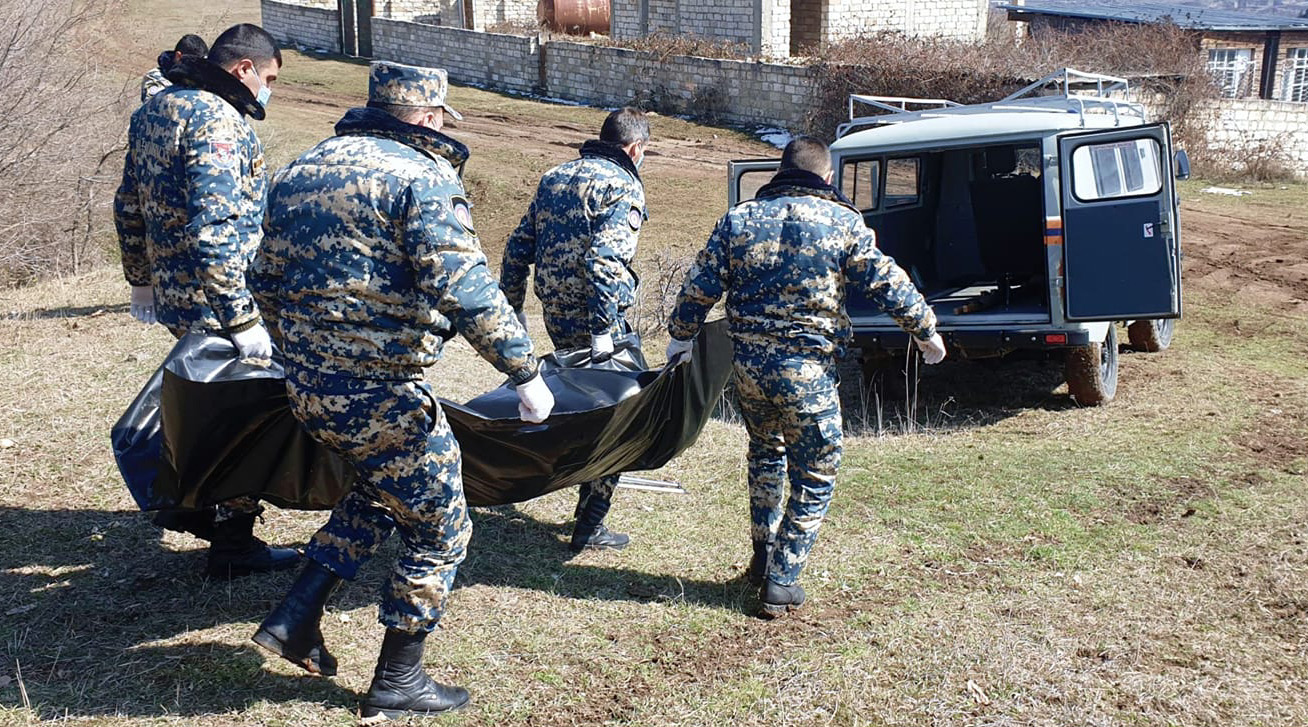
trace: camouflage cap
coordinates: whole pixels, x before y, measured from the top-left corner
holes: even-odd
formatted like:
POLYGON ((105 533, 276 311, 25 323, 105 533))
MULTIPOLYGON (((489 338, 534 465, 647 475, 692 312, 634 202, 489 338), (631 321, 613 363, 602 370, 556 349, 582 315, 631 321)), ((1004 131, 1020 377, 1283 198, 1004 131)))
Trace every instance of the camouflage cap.
POLYGON ((415 66, 383 61, 373 61, 370 66, 369 89, 369 102, 402 106, 427 107, 440 106, 456 120, 462 120, 462 116, 445 102, 448 89, 448 79, 446 69, 415 66))

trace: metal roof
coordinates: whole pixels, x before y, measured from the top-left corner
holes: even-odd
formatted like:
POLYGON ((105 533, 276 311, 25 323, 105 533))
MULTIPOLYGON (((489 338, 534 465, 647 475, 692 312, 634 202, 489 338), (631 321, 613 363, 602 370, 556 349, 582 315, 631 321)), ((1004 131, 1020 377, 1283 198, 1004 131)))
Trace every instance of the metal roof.
POLYGON ((1295 30, 1308 31, 1308 19, 1200 7, 1180 4, 1145 2, 1122 4, 1100 0, 1079 0, 1072 2, 1053 0, 1027 0, 1022 5, 1011 2, 998 3, 996 7, 1008 11, 1011 19, 1019 19, 1023 16, 1045 15, 1083 19, 1138 23, 1160 23, 1169 21, 1182 28, 1207 31, 1246 32, 1285 31, 1295 30))

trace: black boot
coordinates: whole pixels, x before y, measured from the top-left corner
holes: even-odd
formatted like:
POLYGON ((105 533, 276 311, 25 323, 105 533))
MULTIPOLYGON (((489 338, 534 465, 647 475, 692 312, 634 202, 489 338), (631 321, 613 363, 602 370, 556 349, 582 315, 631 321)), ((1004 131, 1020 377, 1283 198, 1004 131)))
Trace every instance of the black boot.
POLYGON ((784 615, 788 612, 799 608, 805 601, 806 595, 802 587, 797 583, 791 586, 784 586, 768 580, 761 590, 760 597, 762 604, 759 616, 765 619, 773 619, 784 615))
POLYGON ((255 643, 312 673, 330 677, 337 673, 337 660, 326 649, 320 627, 320 622, 326 602, 342 580, 316 562, 310 560, 283 600, 264 620, 252 638, 255 643))
POLYGON ((215 524, 208 556, 207 575, 212 578, 230 579, 247 575, 285 570, 296 566, 302 554, 296 549, 270 547, 252 534, 256 513, 239 513, 215 524))
POLYGON ((389 628, 386 633, 372 683, 360 709, 364 724, 375 724, 389 719, 436 714, 458 709, 466 705, 469 700, 468 692, 461 687, 440 684, 428 677, 422 668, 422 658, 427 632, 411 633, 389 628))
POLYGON ((610 501, 591 494, 578 508, 578 515, 571 540, 570 549, 579 552, 586 548, 619 550, 626 547, 630 540, 627 535, 610 531, 601 523, 610 509, 610 501))
POLYGON ((763 586, 767 574, 768 562, 774 541, 753 541, 753 552, 748 571, 748 582, 752 585, 758 587, 763 586))

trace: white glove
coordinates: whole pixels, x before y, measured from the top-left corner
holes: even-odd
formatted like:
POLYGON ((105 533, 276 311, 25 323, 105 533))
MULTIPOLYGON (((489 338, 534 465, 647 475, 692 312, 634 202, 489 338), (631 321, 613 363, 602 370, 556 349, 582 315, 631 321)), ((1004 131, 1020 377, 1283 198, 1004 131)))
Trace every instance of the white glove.
POLYGON ((599 335, 592 335, 590 356, 592 362, 597 362, 609 359, 613 355, 614 347, 611 334, 606 334, 599 335))
POLYGON ((683 360, 687 362, 691 360, 694 340, 684 340, 672 339, 668 345, 666 351, 666 358, 669 364, 676 362, 678 357, 683 357, 683 360))
POLYGON ((524 329, 528 328, 527 327, 527 318, 524 311, 520 309, 515 310, 515 314, 519 322, 524 329))
POLYGON ((915 342, 922 353, 924 362, 929 365, 936 364, 942 361, 946 355, 946 349, 942 337, 937 333, 926 341, 914 337, 915 342))
POLYGON ((155 307, 153 286, 132 286, 131 290, 129 310, 132 316, 141 323, 148 324, 153 324, 157 322, 155 307))
POLYGON ((540 423, 546 420, 554 407, 555 400, 542 375, 538 374, 526 382, 515 387, 516 392, 519 398, 519 413, 522 420, 533 423, 540 423))
POLYGON ((242 359, 253 359, 261 361, 270 361, 272 356, 272 343, 269 333, 261 322, 252 327, 238 333, 230 334, 232 341, 238 349, 242 359))

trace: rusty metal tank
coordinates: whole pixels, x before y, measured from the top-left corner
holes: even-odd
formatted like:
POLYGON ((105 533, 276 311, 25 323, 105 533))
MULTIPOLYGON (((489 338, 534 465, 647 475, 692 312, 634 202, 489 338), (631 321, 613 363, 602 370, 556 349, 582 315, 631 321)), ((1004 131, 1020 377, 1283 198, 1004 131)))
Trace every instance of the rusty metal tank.
POLYGON ((573 34, 583 35, 593 33, 608 34, 610 27, 610 0, 539 0, 537 10, 538 20, 552 31, 573 34))

